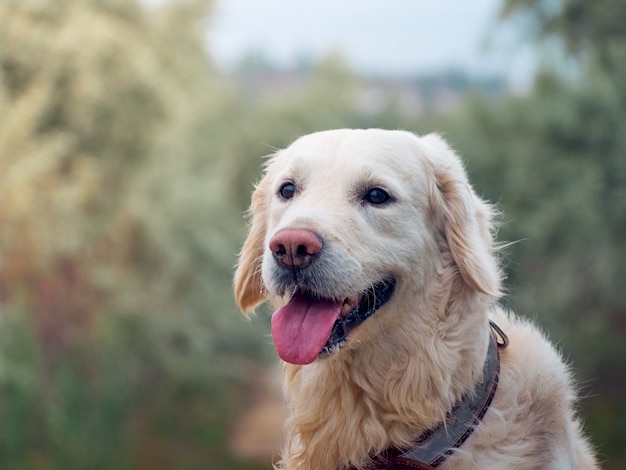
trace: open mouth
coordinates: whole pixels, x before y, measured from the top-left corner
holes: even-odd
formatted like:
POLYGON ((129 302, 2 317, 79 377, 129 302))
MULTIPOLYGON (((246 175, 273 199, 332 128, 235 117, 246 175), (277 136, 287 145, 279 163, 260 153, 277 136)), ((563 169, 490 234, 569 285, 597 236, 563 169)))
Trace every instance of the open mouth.
MULTIPOLYGON (((335 322, 331 334, 320 355, 328 355, 340 349, 346 342, 348 334, 376 312, 380 307, 388 301, 393 293, 395 286, 395 281, 392 279, 382 281, 366 291, 355 306, 345 315, 340 316, 335 322)), ((344 301, 344 306, 349 304, 349 302, 344 301)))
POLYGON ((349 333, 370 317, 391 298, 395 288, 395 279, 385 279, 368 289, 357 297, 340 301, 320 298, 299 289, 295 291, 287 305, 276 311, 272 317, 272 334, 277 353, 284 361, 295 364, 307 364, 319 357, 326 356, 337 351, 346 344, 349 333))

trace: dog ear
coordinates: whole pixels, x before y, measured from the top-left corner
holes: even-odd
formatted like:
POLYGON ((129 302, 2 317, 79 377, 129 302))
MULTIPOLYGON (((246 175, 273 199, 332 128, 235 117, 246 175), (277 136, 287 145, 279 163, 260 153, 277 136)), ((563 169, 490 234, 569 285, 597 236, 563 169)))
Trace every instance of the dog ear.
POLYGON ((244 314, 253 311, 255 307, 265 300, 263 279, 261 275, 262 261, 264 250, 264 242, 267 225, 267 203, 266 198, 268 179, 267 174, 257 186, 252 196, 252 201, 249 211, 250 223, 248 235, 240 252, 234 279, 234 294, 237 305, 244 314))
POLYGON ((429 148, 426 153, 433 156, 432 160, 435 177, 435 185, 432 189, 433 206, 437 220, 446 244, 465 284, 471 289, 493 297, 499 297, 501 293, 501 273, 495 254, 493 223, 494 210, 492 206, 481 200, 475 193, 469 183, 461 160, 439 135, 432 134, 421 139, 429 148))

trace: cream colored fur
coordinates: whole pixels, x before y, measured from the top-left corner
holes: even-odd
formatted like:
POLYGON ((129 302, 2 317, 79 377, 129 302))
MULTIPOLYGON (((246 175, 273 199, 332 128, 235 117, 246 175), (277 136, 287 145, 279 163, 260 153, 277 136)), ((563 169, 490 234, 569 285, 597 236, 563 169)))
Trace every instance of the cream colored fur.
POLYGON ((284 393, 291 413, 287 423, 288 435, 278 467, 293 470, 328 470, 367 466, 371 457, 386 448, 408 446, 420 433, 441 421, 457 399, 480 379, 488 343, 489 318, 495 320, 510 338, 510 346, 501 352, 500 382, 493 403, 472 437, 439 468, 443 470, 462 469, 598 469, 590 446, 583 437, 575 413, 575 393, 571 375, 558 353, 533 325, 502 310, 496 303, 501 294, 501 277, 493 242, 492 207, 477 197, 468 182, 461 161, 438 135, 419 137, 406 132, 375 130, 332 130, 305 136, 271 158, 252 199, 250 232, 242 250, 235 278, 235 298, 245 313, 267 299, 277 308, 287 301, 276 292, 272 274, 276 268, 267 244, 274 234, 284 228, 308 228, 323 236, 325 256, 332 260, 332 269, 319 270, 348 298, 390 275, 398 282, 391 300, 349 335, 348 344, 333 355, 303 366, 284 364, 284 393), (376 207, 363 203, 361 192, 369 187, 382 187, 395 198, 392 204, 376 207), (291 200, 281 200, 277 194, 282 183, 293 182, 299 190, 291 200))

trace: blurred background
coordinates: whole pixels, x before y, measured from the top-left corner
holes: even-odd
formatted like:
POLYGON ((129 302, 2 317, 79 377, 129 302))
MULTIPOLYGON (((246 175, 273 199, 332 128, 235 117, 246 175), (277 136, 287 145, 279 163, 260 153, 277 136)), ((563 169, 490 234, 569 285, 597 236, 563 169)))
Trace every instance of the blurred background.
POLYGON ((1 0, 0 312, 0 469, 267 469, 276 453, 284 414, 276 392, 276 359, 270 339, 267 311, 246 322, 234 307, 231 291, 233 268, 246 231, 244 214, 264 156, 307 132, 336 127, 404 128, 418 133, 440 130, 464 158, 478 192, 504 210, 500 240, 517 242, 504 255, 509 287, 506 304, 540 324, 574 365, 586 427, 607 469, 626 469, 626 35, 626 3, 608 0, 485 0, 474 2, 299 1, 14 1, 1 0))

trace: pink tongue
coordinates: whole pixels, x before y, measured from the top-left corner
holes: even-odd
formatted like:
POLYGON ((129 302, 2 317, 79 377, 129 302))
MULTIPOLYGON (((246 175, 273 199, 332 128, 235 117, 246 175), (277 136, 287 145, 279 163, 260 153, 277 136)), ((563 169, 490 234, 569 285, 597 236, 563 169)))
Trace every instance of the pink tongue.
POLYGON ((334 324, 341 312, 342 302, 326 300, 314 300, 308 297, 296 293, 288 304, 276 311, 273 315, 271 321, 271 328, 276 350, 281 359, 292 364, 309 364, 315 360, 327 342, 334 324))

